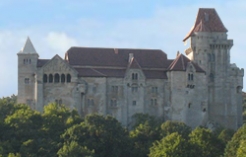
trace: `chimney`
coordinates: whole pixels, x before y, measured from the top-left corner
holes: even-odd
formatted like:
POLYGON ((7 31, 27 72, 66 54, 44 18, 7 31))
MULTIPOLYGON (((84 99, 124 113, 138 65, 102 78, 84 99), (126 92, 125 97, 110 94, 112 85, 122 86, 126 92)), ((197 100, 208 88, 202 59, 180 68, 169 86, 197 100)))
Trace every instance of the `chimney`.
POLYGON ((133 53, 129 53, 129 64, 131 62, 134 57, 133 53))

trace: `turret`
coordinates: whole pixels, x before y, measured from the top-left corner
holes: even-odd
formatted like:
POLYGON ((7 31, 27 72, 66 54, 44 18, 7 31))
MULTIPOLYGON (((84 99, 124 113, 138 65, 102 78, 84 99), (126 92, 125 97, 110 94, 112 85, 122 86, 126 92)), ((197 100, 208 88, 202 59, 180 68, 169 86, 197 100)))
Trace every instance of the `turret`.
MULTIPOLYGON (((238 105, 239 104, 241 99, 239 95, 235 100, 236 88, 234 84, 235 78, 230 76, 233 71, 231 70, 230 57, 230 50, 233 45, 233 40, 227 39, 227 33, 228 31, 223 24, 215 9, 210 9, 200 8, 194 25, 183 41, 185 42, 190 41, 190 46, 185 52, 189 59, 190 59, 199 65, 206 73, 208 89, 208 109, 209 117, 210 121, 218 123, 223 126, 229 128, 235 129, 241 125, 241 112, 238 105)), ((242 84, 242 79, 237 79, 238 84, 242 84)), ((243 73, 242 71, 237 73, 243 73)))
POLYGON ((32 109, 35 103, 34 97, 35 93, 35 75, 37 68, 37 63, 39 56, 34 47, 29 37, 28 37, 24 46, 22 50, 17 54, 18 56, 18 99, 18 103, 23 103, 28 104, 32 109))

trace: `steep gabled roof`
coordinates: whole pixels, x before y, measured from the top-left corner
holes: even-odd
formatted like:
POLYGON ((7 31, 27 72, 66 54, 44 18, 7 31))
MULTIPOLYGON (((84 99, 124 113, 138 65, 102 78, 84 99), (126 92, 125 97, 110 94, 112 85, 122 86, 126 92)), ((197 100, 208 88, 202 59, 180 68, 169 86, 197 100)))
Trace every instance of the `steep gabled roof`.
POLYGON ((170 65, 168 68, 168 71, 186 71, 187 65, 189 63, 191 63, 194 67, 196 70, 196 72, 205 72, 202 68, 195 63, 190 60, 185 56, 182 54, 178 54, 176 58, 170 65))
POLYGON ((141 69, 141 67, 135 58, 133 57, 129 63, 129 64, 128 68, 133 69, 141 69))
POLYGON ((29 37, 28 37, 24 46, 20 52, 18 53, 29 54, 38 54, 35 49, 29 37))
POLYGON ((186 36, 183 41, 185 41, 195 32, 201 32, 199 31, 206 32, 226 32, 228 31, 223 24, 215 9, 213 8, 200 8, 198 12, 196 20, 194 25, 191 30, 186 36))

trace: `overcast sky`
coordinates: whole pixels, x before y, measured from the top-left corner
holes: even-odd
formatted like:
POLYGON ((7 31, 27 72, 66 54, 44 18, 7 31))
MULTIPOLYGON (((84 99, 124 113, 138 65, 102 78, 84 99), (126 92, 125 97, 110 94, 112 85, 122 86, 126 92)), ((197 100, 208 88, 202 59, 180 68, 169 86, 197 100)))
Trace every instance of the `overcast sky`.
POLYGON ((215 8, 228 31, 228 38, 234 39, 234 45, 231 50, 231 62, 242 68, 246 68, 246 46, 245 42, 246 32, 246 0, 208 0, 204 1, 192 0, 177 0, 173 1, 169 0, 0 0, 0 79, 0 98, 4 96, 9 96, 13 94, 17 94, 17 54, 24 45, 28 35, 41 59, 50 59, 56 54, 60 55, 63 59, 65 53, 71 46, 96 47, 105 47, 161 49, 168 54, 168 58, 174 58, 178 50, 183 54, 186 47, 182 41, 193 25, 199 8, 215 8))

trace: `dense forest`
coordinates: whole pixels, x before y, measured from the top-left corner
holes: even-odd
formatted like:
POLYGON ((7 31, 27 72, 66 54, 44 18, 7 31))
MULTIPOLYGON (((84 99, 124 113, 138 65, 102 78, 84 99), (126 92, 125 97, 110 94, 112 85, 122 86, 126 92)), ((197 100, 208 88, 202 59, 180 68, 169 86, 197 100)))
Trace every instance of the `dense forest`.
MULTIPOLYGON (((86 116, 85 118, 81 118, 75 110, 71 110, 62 105, 52 103, 44 107, 44 112, 42 113, 32 110, 26 104, 16 104, 16 95, 0 99, 0 157, 93 157, 183 157, 246 157, 246 124, 236 131, 231 130, 220 127, 212 131, 203 127, 198 127, 193 129, 181 122, 162 121, 146 114, 137 114, 132 117, 134 121, 130 129, 124 128, 115 118, 108 116, 103 116, 95 114, 86 116)), ((246 111, 243 112, 244 121, 246 117, 246 111)), ((244 101, 244 110, 246 110, 246 101, 244 101)))

